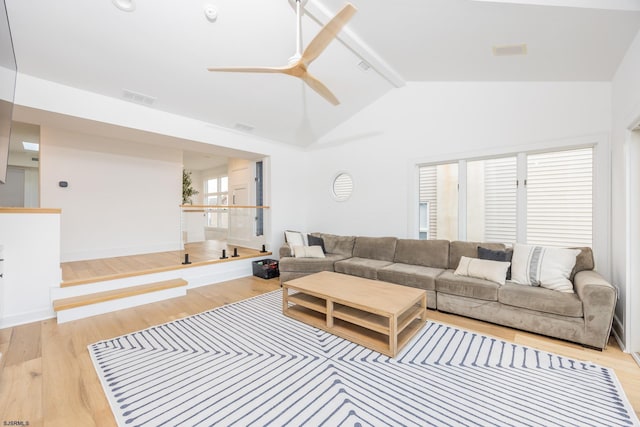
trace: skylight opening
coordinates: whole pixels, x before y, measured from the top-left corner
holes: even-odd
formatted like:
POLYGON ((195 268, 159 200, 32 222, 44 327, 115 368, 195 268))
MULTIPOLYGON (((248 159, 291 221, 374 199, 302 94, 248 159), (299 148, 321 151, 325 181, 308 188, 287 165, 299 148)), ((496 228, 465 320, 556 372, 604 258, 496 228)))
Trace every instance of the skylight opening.
POLYGON ((22 144, 25 151, 28 151, 39 152, 39 145, 40 144, 31 142, 23 141, 22 144))

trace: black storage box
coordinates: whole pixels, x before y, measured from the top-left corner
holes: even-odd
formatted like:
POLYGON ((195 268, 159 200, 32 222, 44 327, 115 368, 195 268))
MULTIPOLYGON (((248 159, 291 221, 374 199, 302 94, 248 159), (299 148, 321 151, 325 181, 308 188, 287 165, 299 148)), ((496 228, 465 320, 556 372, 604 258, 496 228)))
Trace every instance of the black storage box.
POLYGON ((265 279, 269 279, 279 277, 279 266, 277 260, 269 259, 265 259, 261 260, 252 262, 253 275, 265 279))

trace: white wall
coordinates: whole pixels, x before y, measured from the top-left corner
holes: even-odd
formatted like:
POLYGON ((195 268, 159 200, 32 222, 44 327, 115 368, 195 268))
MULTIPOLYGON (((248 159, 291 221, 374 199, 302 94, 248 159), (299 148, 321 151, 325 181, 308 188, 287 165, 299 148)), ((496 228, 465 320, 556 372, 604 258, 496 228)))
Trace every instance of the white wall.
POLYGON ((97 136, 77 133, 43 126, 41 130, 41 203, 43 207, 61 208, 61 254, 62 262, 77 260, 181 249, 180 220, 182 153, 178 150, 149 146, 97 136), (68 187, 62 189, 59 185, 59 181, 68 181, 68 187))
POLYGON ((59 287, 61 279, 60 260, 60 213, 7 213, 0 210, 0 246, 2 250, 0 257, 0 272, 3 276, 0 280, 0 328, 31 322, 54 316, 50 299, 50 288, 59 287))
POLYGON ((639 277, 635 277, 635 283, 630 283, 630 267, 639 263, 637 258, 631 259, 631 245, 636 245, 640 238, 637 232, 631 236, 632 229, 640 230, 636 227, 631 227, 629 221, 638 221, 637 217, 628 219, 629 198, 636 197, 640 190, 636 185, 632 188, 627 187, 627 176, 631 168, 638 168, 637 163, 630 163, 627 158, 629 153, 637 150, 637 141, 632 141, 633 137, 627 127, 640 118, 640 47, 640 32, 635 38, 619 67, 612 82, 612 103, 613 107, 612 134, 612 264, 612 278, 615 283, 620 285, 620 300, 616 310, 616 332, 622 337, 626 347, 634 351, 640 351, 640 331, 636 328, 634 333, 636 340, 631 346, 632 337, 628 336, 630 326, 640 324, 638 300, 633 303, 627 299, 630 290, 638 287, 639 277), (632 320, 632 316, 636 316, 635 324, 632 320))
MULTIPOLYGON (((599 147, 606 161, 598 169, 599 185, 604 193, 609 193, 608 166, 608 135, 611 125, 611 83, 568 83, 434 82, 430 83, 411 83, 390 93, 324 137, 311 153, 309 168, 311 200, 307 211, 309 231, 322 231, 343 234, 410 237, 413 226, 411 211, 417 209, 415 164, 514 151, 521 147, 535 148, 573 141, 598 141, 605 147, 599 147), (354 189, 352 197, 347 202, 335 202, 330 195, 331 178, 342 169, 353 175, 354 189)), ((605 273, 609 271, 606 252, 598 268, 605 273)), ((597 233, 608 242, 609 229, 598 229, 597 233)))
MULTIPOLYGON (((266 157, 265 203, 271 207, 265 213, 265 220, 271 222, 271 232, 265 235, 268 250, 277 252, 284 240, 283 233, 285 229, 306 229, 306 216, 302 213, 308 201, 307 174, 307 156, 301 148, 275 142, 215 126, 205 122, 169 113, 51 82, 20 73, 18 73, 15 99, 18 115, 15 120, 30 122, 29 112, 50 112, 84 120, 90 129, 94 123, 111 124, 138 131, 155 133, 154 140, 164 143, 177 137, 185 150, 197 151, 200 144, 214 145, 222 150, 218 155, 232 158, 237 150, 258 154, 254 158, 266 157), (19 107, 29 107, 27 111, 19 107)), ((41 121, 49 121, 49 116, 36 113, 37 117, 46 116, 41 121)))

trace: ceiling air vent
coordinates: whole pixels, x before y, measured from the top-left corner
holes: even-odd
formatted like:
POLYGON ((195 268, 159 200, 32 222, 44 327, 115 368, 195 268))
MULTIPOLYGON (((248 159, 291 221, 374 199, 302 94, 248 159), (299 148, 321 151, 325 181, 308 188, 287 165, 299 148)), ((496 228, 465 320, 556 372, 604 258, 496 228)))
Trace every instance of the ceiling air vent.
POLYGON ((518 44, 516 45, 493 46, 492 50, 494 56, 505 56, 526 55, 527 53, 527 44, 518 44))
POLYGON ((238 122, 234 126, 235 129, 245 132, 252 132, 255 128, 255 127, 248 124, 246 124, 238 122))
POLYGON ((151 106, 156 100, 156 98, 126 89, 123 89, 123 98, 128 101, 147 106, 151 106))
POLYGON ((365 72, 370 70, 371 67, 372 66, 363 60, 357 64, 360 69, 365 72))

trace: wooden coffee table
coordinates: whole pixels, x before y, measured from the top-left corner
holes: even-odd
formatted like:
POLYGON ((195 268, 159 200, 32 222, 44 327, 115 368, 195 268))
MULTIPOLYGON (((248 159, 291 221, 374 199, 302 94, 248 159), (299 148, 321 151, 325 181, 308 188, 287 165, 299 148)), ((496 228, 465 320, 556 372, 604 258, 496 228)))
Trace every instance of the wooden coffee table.
POLYGON ((321 272, 283 283, 283 314, 394 358, 399 351, 426 323, 426 291, 414 288, 332 272, 321 272))

